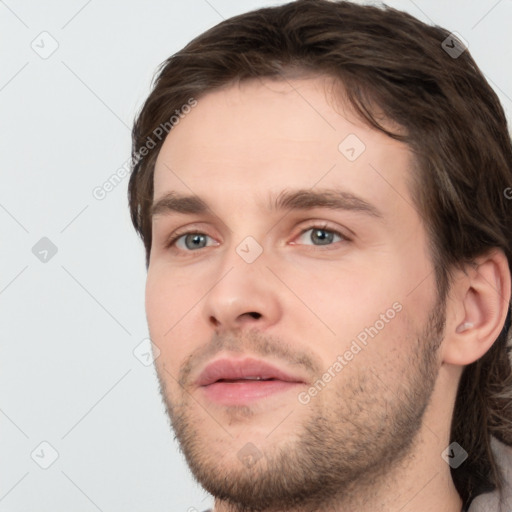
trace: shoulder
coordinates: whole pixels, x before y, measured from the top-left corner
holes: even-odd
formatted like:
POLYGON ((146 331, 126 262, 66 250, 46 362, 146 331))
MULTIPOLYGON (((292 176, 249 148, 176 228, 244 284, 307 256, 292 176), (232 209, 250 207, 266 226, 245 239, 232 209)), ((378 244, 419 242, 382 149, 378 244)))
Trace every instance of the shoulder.
POLYGON ((503 484, 502 489, 495 489, 494 491, 477 496, 471 503, 468 512, 509 512, 512 508, 512 447, 505 444, 492 437, 491 440, 491 447, 494 454, 501 473, 503 484))

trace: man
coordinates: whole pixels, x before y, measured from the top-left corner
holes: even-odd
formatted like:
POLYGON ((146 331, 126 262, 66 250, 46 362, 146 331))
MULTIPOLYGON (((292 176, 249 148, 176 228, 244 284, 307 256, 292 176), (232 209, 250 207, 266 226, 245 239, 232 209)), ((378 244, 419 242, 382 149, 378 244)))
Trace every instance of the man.
POLYGON ((133 171, 128 189, 132 219, 145 244, 148 265, 146 312, 152 341, 161 354, 155 360, 163 398, 180 445, 196 479, 215 497, 215 512, 257 511, 413 511, 510 510, 512 502, 507 481, 512 449, 512 379, 507 343, 510 321, 512 242, 512 150, 502 107, 461 41, 444 29, 428 26, 407 14, 391 9, 322 0, 302 0, 233 17, 207 31, 165 62, 133 129, 133 171))

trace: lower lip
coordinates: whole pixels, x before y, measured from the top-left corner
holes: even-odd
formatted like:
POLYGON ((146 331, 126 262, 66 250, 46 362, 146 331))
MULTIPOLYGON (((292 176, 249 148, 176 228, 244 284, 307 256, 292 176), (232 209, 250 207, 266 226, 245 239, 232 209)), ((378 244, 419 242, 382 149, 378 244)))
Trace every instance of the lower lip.
POLYGON ((224 405, 240 405, 269 397, 282 392, 297 388, 301 383, 277 380, 259 381, 252 381, 222 382, 217 382, 201 388, 209 400, 224 405))

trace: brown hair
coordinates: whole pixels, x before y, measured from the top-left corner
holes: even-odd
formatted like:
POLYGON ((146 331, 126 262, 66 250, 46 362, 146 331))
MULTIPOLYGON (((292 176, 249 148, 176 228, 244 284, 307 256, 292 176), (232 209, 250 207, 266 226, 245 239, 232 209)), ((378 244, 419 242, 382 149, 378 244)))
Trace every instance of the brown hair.
MULTIPOLYGON (((172 128, 170 120, 174 113, 212 90, 243 80, 263 77, 286 78, 290 72, 300 70, 305 74, 332 77, 342 85, 349 102, 369 125, 409 145, 415 157, 416 166, 411 175, 412 196, 427 229, 439 295, 443 300, 448 292, 453 270, 496 247, 503 250, 511 267, 512 259, 512 216, 505 190, 512 185, 512 149, 504 112, 496 95, 467 51, 457 55, 444 51, 455 46, 448 30, 427 25, 407 14, 388 7, 363 6, 344 1, 298 0, 281 6, 261 9, 228 19, 199 36, 161 65, 152 91, 135 120, 133 129, 132 170, 128 193, 132 220, 145 245, 147 266, 150 254, 154 164, 165 137, 161 137, 161 127, 172 128), (391 131, 380 120, 390 120, 400 127, 398 132, 391 131)), ((490 447, 491 435, 512 446, 512 376, 507 339, 510 311, 505 326, 490 350, 479 360, 465 368, 459 386, 451 429, 451 441, 457 441, 470 456, 451 476, 466 506, 476 495, 502 486, 501 477, 490 447)))

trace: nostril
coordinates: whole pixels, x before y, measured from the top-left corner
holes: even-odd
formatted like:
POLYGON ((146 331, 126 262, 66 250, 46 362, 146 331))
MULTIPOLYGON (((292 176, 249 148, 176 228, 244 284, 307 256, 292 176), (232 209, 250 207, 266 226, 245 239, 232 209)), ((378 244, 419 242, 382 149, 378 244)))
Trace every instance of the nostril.
POLYGON ((250 315, 250 316, 255 319, 259 319, 261 316, 261 314, 256 312, 250 312, 246 314, 250 315))
POLYGON ((210 320, 212 324, 216 327, 217 327, 221 324, 220 323, 214 316, 210 316, 210 320))

